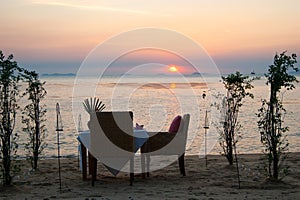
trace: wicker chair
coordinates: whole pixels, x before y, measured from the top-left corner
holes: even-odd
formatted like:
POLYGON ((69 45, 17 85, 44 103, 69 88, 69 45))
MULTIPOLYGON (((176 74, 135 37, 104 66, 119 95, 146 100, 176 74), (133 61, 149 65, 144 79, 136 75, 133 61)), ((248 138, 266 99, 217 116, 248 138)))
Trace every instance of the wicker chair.
POLYGON ((150 166, 150 155, 178 155, 178 159, 180 172, 184 177, 186 175, 185 170, 184 158, 185 152, 188 129, 190 118, 190 114, 185 114, 182 119, 180 125, 179 129, 177 133, 159 132, 148 132, 149 138, 141 148, 141 160, 142 172, 142 176, 145 177, 145 157, 147 160, 147 175, 149 178, 150 166))
POLYGON ((97 160, 103 163, 112 169, 121 170, 122 166, 119 161, 125 160, 124 164, 130 160, 130 185, 132 185, 134 174, 134 148, 133 125, 133 113, 130 111, 126 112, 97 112, 90 115, 90 120, 89 124, 91 141, 91 149, 88 150, 91 155, 91 164, 92 184, 93 186, 96 179, 97 171, 97 160))

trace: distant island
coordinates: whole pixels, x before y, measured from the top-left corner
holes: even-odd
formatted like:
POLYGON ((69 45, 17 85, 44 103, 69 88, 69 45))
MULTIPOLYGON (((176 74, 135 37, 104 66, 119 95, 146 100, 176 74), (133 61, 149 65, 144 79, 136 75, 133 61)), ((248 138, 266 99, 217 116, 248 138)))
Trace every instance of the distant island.
POLYGON ((190 75, 192 76, 201 76, 201 73, 197 72, 195 72, 190 75))
POLYGON ((72 77, 77 75, 73 73, 53 73, 49 74, 45 73, 47 74, 42 74, 42 76, 47 77, 58 77, 56 76, 63 77, 67 77, 65 76, 69 77, 72 77))

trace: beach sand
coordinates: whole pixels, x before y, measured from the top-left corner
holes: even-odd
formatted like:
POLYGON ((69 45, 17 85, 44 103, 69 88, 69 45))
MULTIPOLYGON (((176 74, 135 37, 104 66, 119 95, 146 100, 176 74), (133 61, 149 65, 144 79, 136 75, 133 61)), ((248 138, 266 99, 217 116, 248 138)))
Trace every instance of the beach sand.
POLYGON ((83 181, 81 173, 78 166, 78 160, 75 158, 64 158, 61 160, 62 178, 62 190, 59 189, 58 166, 56 159, 48 159, 40 161, 38 170, 34 172, 30 170, 29 164, 26 162, 19 175, 15 177, 13 186, 9 187, 5 187, 0 186, 0 200, 21 199, 128 199, 211 199, 300 199, 300 153, 290 153, 289 157, 285 163, 290 166, 290 174, 285 177, 282 182, 276 183, 270 183, 265 181, 265 177, 263 155, 239 155, 241 187, 241 189, 238 189, 237 175, 235 166, 228 166, 226 158, 222 156, 214 155, 209 155, 207 169, 205 165, 205 159, 194 156, 186 156, 185 163, 187 175, 184 177, 180 175, 177 162, 163 169, 151 173, 149 178, 143 179, 139 173, 135 175, 133 186, 129 186, 129 174, 121 172, 116 178, 105 169, 101 163, 98 164, 98 177, 93 188, 90 180, 83 181))

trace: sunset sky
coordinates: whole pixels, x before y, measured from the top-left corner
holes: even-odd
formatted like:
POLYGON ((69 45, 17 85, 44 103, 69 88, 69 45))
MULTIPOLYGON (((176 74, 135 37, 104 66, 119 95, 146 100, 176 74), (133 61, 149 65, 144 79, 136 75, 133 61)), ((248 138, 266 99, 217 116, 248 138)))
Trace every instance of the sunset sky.
MULTIPOLYGON (((194 40, 205 49, 215 62, 221 72, 228 73, 238 70, 245 74, 254 70, 258 73, 263 73, 272 61, 274 54, 286 50, 300 55, 300 0, 294 0, 285 1, 279 0, 254 0, 250 1, 226 0, 193 1, 189 0, 157 1, 159 0, 148 1, 134 0, 130 1, 116 0, 52 0, 0 0, 0 49, 7 55, 12 53, 20 65, 36 70, 41 73, 64 73, 71 72, 75 73, 89 52, 104 41, 117 34, 134 29, 145 27, 153 27, 174 30, 194 40)), ((134 56, 129 56, 127 63, 135 63, 134 56)), ((180 44, 174 44, 181 48, 180 44)), ((175 65, 178 63, 170 61, 175 65)))

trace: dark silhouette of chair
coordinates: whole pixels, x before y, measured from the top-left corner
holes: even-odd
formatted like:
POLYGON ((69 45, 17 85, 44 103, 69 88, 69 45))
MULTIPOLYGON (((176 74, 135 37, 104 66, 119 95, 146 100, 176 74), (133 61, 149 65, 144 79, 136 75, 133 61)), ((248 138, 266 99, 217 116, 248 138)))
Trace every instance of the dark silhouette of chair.
POLYGON ((91 156, 91 164, 92 184, 93 186, 96 179, 97 171, 97 161, 101 162, 111 169, 119 171, 130 160, 130 184, 131 186, 133 181, 134 175, 134 148, 133 125, 133 114, 130 110, 125 112, 95 112, 90 115, 90 120, 89 124, 91 145, 89 152, 91 156))
POLYGON ((150 155, 178 155, 178 159, 180 172, 184 177, 186 175, 185 170, 184 158, 185 154, 186 145, 190 116, 189 114, 185 114, 182 119, 180 125, 179 129, 177 133, 159 132, 148 132, 149 138, 144 144, 141 148, 141 158, 142 174, 145 178, 145 157, 146 159, 147 171, 147 175, 149 178, 150 166, 150 155))

